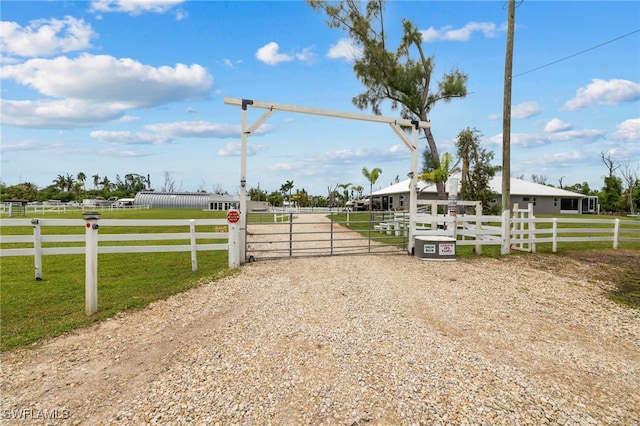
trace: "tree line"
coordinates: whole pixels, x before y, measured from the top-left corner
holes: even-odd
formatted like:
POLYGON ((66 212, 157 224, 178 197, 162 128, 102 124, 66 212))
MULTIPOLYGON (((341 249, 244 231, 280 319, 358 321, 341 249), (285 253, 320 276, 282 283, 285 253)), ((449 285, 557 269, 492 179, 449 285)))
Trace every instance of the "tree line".
POLYGON ((68 173, 57 175, 48 186, 41 188, 30 182, 23 182, 16 185, 7 186, 4 182, 0 182, 0 201, 13 200, 40 201, 55 200, 62 202, 81 201, 85 198, 133 198, 137 192, 150 189, 150 175, 143 175, 135 173, 128 173, 121 177, 118 173, 113 181, 107 176, 96 175, 88 176, 83 172, 79 172, 75 175, 68 173))

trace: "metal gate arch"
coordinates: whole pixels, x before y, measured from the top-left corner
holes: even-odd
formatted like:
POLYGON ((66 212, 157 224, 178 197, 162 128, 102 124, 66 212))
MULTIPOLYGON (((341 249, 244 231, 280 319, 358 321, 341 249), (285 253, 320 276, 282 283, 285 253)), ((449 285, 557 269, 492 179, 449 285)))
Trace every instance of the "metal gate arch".
POLYGON ((394 212, 361 212, 355 213, 341 212, 335 211, 313 212, 294 212, 250 213, 246 234, 246 259, 250 262, 258 260, 299 257, 374 254, 405 254, 408 241, 408 217, 396 230, 379 232, 376 221, 392 218, 394 212))
POLYGON ((429 128, 431 123, 422 121, 392 118, 380 116, 335 111, 243 99, 224 97, 224 103, 228 105, 242 106, 241 127, 240 205, 240 260, 248 260, 247 251, 247 200, 246 196, 247 172, 247 140, 249 135, 255 131, 276 111, 282 111, 355 120, 384 123, 389 125, 410 151, 411 155, 410 187, 409 218, 407 252, 412 254, 414 246, 413 236, 415 232, 417 208, 417 184, 419 152, 419 129, 429 128), (250 126, 247 125, 247 111, 249 107, 265 109, 261 117, 250 126), (403 128, 410 128, 412 135, 411 141, 404 132, 403 128))

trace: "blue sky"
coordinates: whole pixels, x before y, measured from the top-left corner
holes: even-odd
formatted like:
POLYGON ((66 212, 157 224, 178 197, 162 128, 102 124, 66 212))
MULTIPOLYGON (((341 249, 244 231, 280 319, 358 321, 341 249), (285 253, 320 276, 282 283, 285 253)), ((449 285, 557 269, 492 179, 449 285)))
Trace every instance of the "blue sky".
MULTIPOLYGON (((179 0, 13 1, 1 1, 1 180, 10 185, 26 181, 45 187, 60 173, 107 176, 111 181, 128 173, 150 174, 152 187, 160 189, 168 172, 181 191, 222 189, 237 195, 240 181, 240 108, 223 104, 226 97, 368 114, 355 108, 350 99, 365 90, 353 74, 348 35, 326 25, 325 18, 300 1, 183 1, 179 0)), ((517 7, 512 96, 512 174, 530 180, 532 174, 543 176, 553 185, 587 182, 594 189, 600 188, 607 170, 599 156, 607 152, 618 162, 640 167, 640 1, 524 1, 517 7), (549 64, 628 34, 622 38, 554 64, 549 64)), ((484 147, 495 152, 495 164, 501 164, 503 82, 507 15, 504 1, 389 1, 385 17, 391 45, 395 47, 402 17, 412 20, 423 33, 425 52, 435 55, 434 83, 454 66, 468 74, 468 97, 436 105, 429 117, 440 152, 453 152, 456 135, 468 126, 480 130, 484 147)), ((379 167, 383 172, 374 189, 386 186, 410 172, 410 154, 387 125, 276 111, 249 141, 247 185, 272 192, 288 180, 315 195, 326 195, 328 186, 347 183, 369 187, 360 169, 379 167)), ((249 125, 265 111, 249 109, 249 125)), ((398 113, 386 107, 382 115, 394 117, 398 113)))

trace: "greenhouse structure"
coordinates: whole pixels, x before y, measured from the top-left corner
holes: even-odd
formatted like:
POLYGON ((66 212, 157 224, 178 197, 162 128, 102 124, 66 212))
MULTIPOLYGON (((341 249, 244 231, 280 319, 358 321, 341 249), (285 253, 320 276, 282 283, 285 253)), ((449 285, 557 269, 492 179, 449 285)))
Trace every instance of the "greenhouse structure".
POLYGON ((177 192, 165 192, 143 191, 136 194, 134 201, 134 206, 147 206, 150 208, 189 208, 207 210, 216 210, 225 211, 231 209, 237 209, 239 206, 239 200, 223 195, 211 193, 177 192))

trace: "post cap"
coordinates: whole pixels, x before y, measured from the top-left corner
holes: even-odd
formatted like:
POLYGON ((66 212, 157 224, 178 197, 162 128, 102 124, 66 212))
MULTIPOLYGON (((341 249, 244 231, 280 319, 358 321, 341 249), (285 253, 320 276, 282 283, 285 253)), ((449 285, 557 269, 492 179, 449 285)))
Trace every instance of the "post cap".
POLYGON ((100 213, 98 212, 83 212, 84 219, 87 220, 95 220, 99 219, 100 213))

